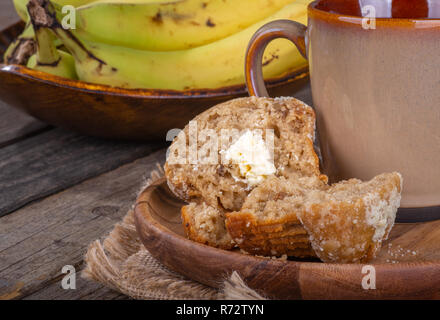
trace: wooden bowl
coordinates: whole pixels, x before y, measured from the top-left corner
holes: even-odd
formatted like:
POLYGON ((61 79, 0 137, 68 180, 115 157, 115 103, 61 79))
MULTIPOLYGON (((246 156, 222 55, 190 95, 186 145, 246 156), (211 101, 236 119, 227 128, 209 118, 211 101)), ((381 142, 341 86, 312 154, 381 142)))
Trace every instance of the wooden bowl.
MULTIPOLYGON (((37 71, 21 66, 0 64, 0 98, 11 105, 47 123, 77 131, 84 134, 109 138, 140 140, 164 139, 168 130, 175 128, 182 128, 195 116, 201 112, 219 103, 235 98, 248 95, 245 86, 241 85, 214 89, 181 91, 113 88, 109 86, 93 84, 66 79, 37 71)), ((303 68, 281 78, 268 80, 269 91, 272 96, 290 96, 308 84, 308 68, 303 68)), ((23 28, 23 23, 18 23, 0 32, 0 57, 23 28)))
POLYGON ((389 240, 385 243, 377 258, 369 264, 375 268, 376 278, 376 289, 366 290, 362 288, 362 281, 366 274, 361 271, 365 265, 357 264, 328 264, 314 261, 291 261, 273 260, 242 254, 238 252, 221 250, 191 241, 185 238, 180 216, 180 209, 183 203, 173 195, 167 186, 165 179, 161 179, 144 190, 137 200, 135 211, 136 227, 144 245, 155 258, 170 269, 201 283, 218 288, 226 277, 236 270, 248 285, 262 294, 271 298, 286 299, 440 299, 440 221, 416 224, 395 225, 389 240))

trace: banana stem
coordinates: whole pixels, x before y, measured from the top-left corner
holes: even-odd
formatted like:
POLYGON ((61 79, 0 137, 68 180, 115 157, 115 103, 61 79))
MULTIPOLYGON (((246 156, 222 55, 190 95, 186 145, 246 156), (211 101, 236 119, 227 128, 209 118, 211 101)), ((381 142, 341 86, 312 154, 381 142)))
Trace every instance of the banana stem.
POLYGON ((65 46, 75 58, 79 62, 81 62, 91 58, 95 60, 100 64, 105 64, 104 62, 97 58, 90 52, 86 49, 79 39, 69 30, 64 29, 57 19, 55 9, 49 0, 29 0, 28 7, 28 12, 37 34, 42 30, 40 34, 42 44, 44 43, 48 44, 50 41, 52 45, 43 50, 43 44, 39 49, 41 48, 41 57, 44 59, 48 59, 53 53, 57 51, 53 44, 53 40, 49 41, 51 35, 51 31, 62 41, 65 46))
POLYGON ((56 65, 61 59, 56 47, 54 43, 55 35, 43 24, 48 21, 49 21, 51 17, 47 17, 42 15, 39 9, 42 2, 41 0, 30 0, 27 5, 28 14, 34 29, 37 45, 37 63, 40 65, 56 65))
POLYGON ((22 65, 26 64, 30 56, 32 56, 35 52, 36 47, 34 39, 34 33, 32 23, 28 22, 23 32, 15 41, 10 44, 5 53, 3 58, 5 63, 10 64, 17 64, 22 65))
POLYGON ((68 30, 66 30, 60 26, 55 26, 52 30, 62 42, 69 51, 75 58, 78 62, 82 62, 90 58, 94 58, 93 56, 76 37, 73 33, 68 30))
POLYGON ((55 37, 53 33, 48 28, 39 27, 35 32, 37 43, 37 60, 38 64, 43 65, 51 65, 56 64, 60 60, 60 56, 56 47, 54 44, 55 37))

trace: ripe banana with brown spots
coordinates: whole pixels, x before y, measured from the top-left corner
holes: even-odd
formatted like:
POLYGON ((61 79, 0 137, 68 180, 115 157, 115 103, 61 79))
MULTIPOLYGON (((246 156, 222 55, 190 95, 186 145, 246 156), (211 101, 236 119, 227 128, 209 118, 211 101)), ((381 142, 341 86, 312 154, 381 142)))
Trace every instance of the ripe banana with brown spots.
POLYGON ((160 51, 182 50, 200 46, 217 41, 236 33, 273 14, 293 0, 169 0, 165 1, 137 0, 100 0, 78 8, 76 14, 76 32, 84 40, 143 50, 160 51))
MULTIPOLYGON (((28 61, 31 56, 35 53, 35 35, 32 24, 30 23, 27 8, 28 0, 13 0, 14 7, 21 20, 26 23, 25 29, 23 31, 8 47, 3 56, 3 61, 8 64, 34 65, 35 61, 29 64, 28 61)), ((93 0, 54 0, 52 1, 60 6, 69 5, 76 7, 83 5, 92 1, 93 0)), ((58 39, 55 39, 55 46, 60 46, 58 39)), ((68 54, 63 51, 62 55, 68 54)), ((31 59, 35 59, 35 57, 31 59)))
MULTIPOLYGON (((303 23, 307 23, 306 5, 302 3, 291 3, 266 19, 262 20, 231 36, 209 44, 185 50, 161 52, 140 50, 97 42, 93 42, 80 38, 78 34, 62 28, 59 21, 50 12, 52 7, 48 0, 30 0, 43 2, 46 15, 44 19, 37 20, 47 22, 40 27, 46 27, 51 29, 63 43, 75 59, 77 73, 80 79, 87 82, 127 88, 146 88, 182 90, 192 88, 216 88, 244 83, 244 56, 248 42, 258 28, 270 21, 278 19, 291 19, 303 23)), ((292 43, 284 39, 277 39, 267 47, 264 58, 265 64, 263 70, 265 77, 276 77, 294 69, 304 67, 307 63, 292 43)))
MULTIPOLYGON (((27 22, 29 18, 28 16, 27 7, 29 0, 13 0, 13 3, 16 11, 20 18, 25 22, 27 22)), ((53 0, 52 2, 60 6, 69 5, 70 5, 76 8, 82 6, 91 2, 94 2, 94 0, 53 0)))

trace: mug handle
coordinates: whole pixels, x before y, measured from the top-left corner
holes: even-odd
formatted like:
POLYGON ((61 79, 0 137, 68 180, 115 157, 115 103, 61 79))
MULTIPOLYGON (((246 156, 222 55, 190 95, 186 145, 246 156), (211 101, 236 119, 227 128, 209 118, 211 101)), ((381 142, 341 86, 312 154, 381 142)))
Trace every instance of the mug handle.
POLYGON ((264 51, 268 44, 273 40, 279 38, 284 38, 293 42, 296 46, 303 57, 307 59, 306 48, 306 37, 307 27, 300 23, 290 20, 276 20, 261 27, 254 35, 250 41, 247 49, 245 63, 245 78, 248 91, 250 96, 265 97, 270 97, 265 86, 262 69, 263 67, 262 62, 264 51))

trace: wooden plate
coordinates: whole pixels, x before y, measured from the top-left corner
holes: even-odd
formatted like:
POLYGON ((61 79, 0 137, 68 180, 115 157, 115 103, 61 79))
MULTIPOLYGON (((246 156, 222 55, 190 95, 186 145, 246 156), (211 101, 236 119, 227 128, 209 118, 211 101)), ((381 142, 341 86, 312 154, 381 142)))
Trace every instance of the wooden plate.
POLYGON ((394 228, 389 240, 385 243, 377 258, 370 265, 374 267, 376 275, 376 289, 362 289, 362 281, 365 274, 361 271, 365 265, 355 264, 329 264, 313 261, 292 261, 272 260, 214 248, 185 239, 180 217, 180 208, 184 204, 173 195, 167 186, 165 179, 161 179, 143 191, 138 198, 135 211, 136 227, 145 246, 155 258, 169 268, 189 278, 213 287, 219 287, 224 279, 235 269, 250 287, 271 298, 286 299, 440 299, 440 221, 417 224, 397 224, 394 228))
MULTIPOLYGON (((0 98, 14 107, 50 124, 74 130, 84 134, 109 138, 140 140, 164 139, 169 129, 182 128, 199 113, 219 103, 235 98, 248 95, 244 85, 234 86, 215 89, 178 91, 135 89, 123 89, 66 79, 29 69, 22 66, 0 64, 0 98)), ((308 85, 308 68, 304 67, 281 78, 269 80, 268 85, 271 96, 291 96, 300 89, 308 85)), ((24 24, 18 23, 0 32, 0 54, 1 58, 8 45, 21 33, 24 24)))

